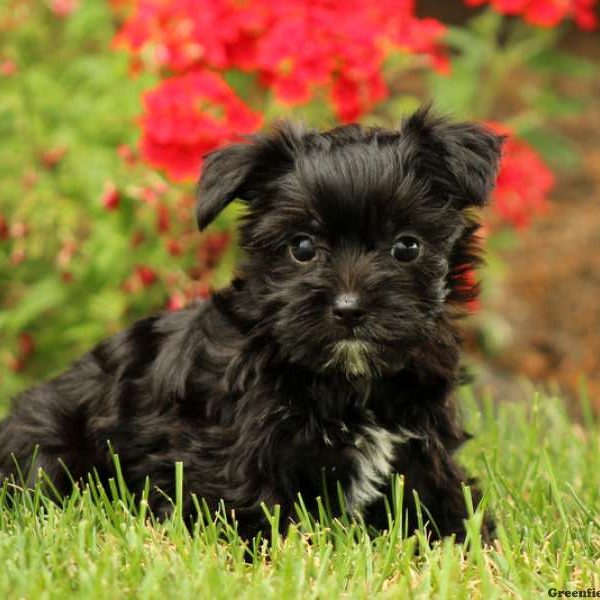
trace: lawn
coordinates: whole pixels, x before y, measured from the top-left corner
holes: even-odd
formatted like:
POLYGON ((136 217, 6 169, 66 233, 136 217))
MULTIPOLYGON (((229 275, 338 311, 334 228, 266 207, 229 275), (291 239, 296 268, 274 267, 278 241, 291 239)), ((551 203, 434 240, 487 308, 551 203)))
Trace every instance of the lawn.
MULTIPOLYGON (((252 546, 247 548, 224 519, 200 519, 192 536, 177 517, 166 523, 153 523, 142 502, 131 502, 117 480, 109 490, 87 489, 74 495, 60 508, 36 492, 18 495, 12 504, 6 483, 2 491, 0 521, 0 598, 261 598, 463 598, 548 597, 550 589, 583 590, 600 586, 600 426, 592 417, 583 398, 583 425, 570 420, 560 399, 535 393, 528 404, 496 403, 489 399, 475 399, 468 388, 461 395, 467 427, 477 435, 462 451, 461 459, 470 470, 479 474, 486 491, 485 501, 498 522, 498 538, 493 547, 482 547, 478 537, 479 511, 470 518, 466 546, 455 545, 451 539, 429 548, 422 532, 404 538, 400 518, 392 518, 390 531, 374 537, 359 524, 324 521, 312 524, 304 515, 285 540, 270 532, 252 546)), ((402 515, 398 500, 391 512, 402 515)))

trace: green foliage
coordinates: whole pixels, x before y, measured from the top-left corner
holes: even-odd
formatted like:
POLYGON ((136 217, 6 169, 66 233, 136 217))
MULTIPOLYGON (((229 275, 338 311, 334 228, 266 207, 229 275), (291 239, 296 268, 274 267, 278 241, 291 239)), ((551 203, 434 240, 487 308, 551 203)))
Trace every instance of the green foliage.
MULTIPOLYGON (((116 177, 122 169, 115 148, 118 143, 133 142, 131 121, 139 109, 139 90, 143 82, 126 79, 128 64, 124 57, 103 51, 109 45, 113 30, 109 13, 101 3, 95 3, 87 11, 78 11, 69 21, 56 20, 43 5, 30 6, 36 13, 28 16, 37 26, 18 26, 9 32, 2 53, 12 50, 19 69, 18 77, 0 77, 0 129, 3 141, 0 147, 0 214, 10 219, 11 227, 21 223, 28 231, 19 239, 0 242, 0 274, 2 278, 0 325, 0 347, 5 355, 0 363, 6 369, 6 352, 15 347, 17 334, 25 330, 35 334, 37 346, 43 354, 33 377, 53 371, 97 338, 120 325, 124 310, 123 302, 114 292, 118 274, 127 264, 116 253, 127 248, 126 232, 116 222, 121 216, 105 220, 99 198, 105 182, 116 177), (66 239, 78 245, 77 260, 73 261, 73 282, 66 285, 54 261, 66 239), (52 165, 47 153, 57 148, 65 151, 64 157, 52 165), (20 264, 16 257, 21 253, 27 258, 20 264), (129 81, 129 87, 115 84, 119 81, 129 81), (94 269, 89 268, 90 258, 94 256, 94 269)), ((17 384, 17 377, 3 372, 3 388, 10 392, 17 384)), ((13 7, 10 2, 0 12, 4 18, 13 7)))
MULTIPOLYGON (((97 341, 121 329, 137 317, 163 308, 170 294, 165 278, 187 281, 186 269, 194 268, 199 237, 195 231, 193 240, 185 244, 193 227, 188 188, 170 188, 163 179, 138 163, 128 164, 117 152, 118 147, 136 147, 138 132, 136 125, 142 91, 154 83, 149 75, 131 76, 128 57, 109 50, 116 26, 106 2, 88 2, 67 19, 59 19, 42 4, 11 2, 0 7, 0 22, 10 23, 11 15, 22 18, 7 29, 0 45, 0 56, 17 64, 17 74, 0 78, 0 216, 10 233, 0 237, 0 382, 3 403, 18 390, 63 368, 97 341), (175 256, 157 234, 156 195, 170 212, 170 238, 184 244, 182 254, 175 256), (34 358, 24 371, 19 363, 21 336, 25 333, 35 342, 34 358), (118 191, 118 211, 103 207, 103 191, 108 184, 118 191), (158 284, 140 284, 135 268, 150 265, 158 284), (175 219, 177 211, 185 216, 175 219)), ((222 267, 228 271, 231 260, 225 260, 222 267)))
MULTIPOLYGON (((450 538, 429 548, 423 530, 407 538, 402 535, 400 481, 392 508, 389 532, 375 535, 356 522, 329 520, 325 514, 317 521, 309 518, 299 504, 299 522, 284 540, 274 529, 249 546, 241 540, 224 510, 215 517, 200 506, 201 517, 190 537, 176 510, 173 519, 157 524, 148 512, 145 499, 132 499, 118 478, 105 490, 96 484, 75 493, 59 508, 40 492, 16 493, 5 484, 0 496, 0 598, 118 598, 122 597, 285 598, 528 598, 545 596, 548 589, 586 589, 596 582, 600 542, 600 427, 590 418, 585 427, 571 423, 560 399, 537 395, 527 404, 477 403, 466 390, 464 410, 475 437, 461 456, 470 469, 482 474, 486 503, 497 520, 499 538, 492 547, 483 547, 478 534, 482 515, 479 509, 469 519, 466 546, 455 545, 450 538)), ((181 506, 182 467, 177 465, 178 491, 174 507, 181 506)), ((278 522, 277 510, 267 513, 272 523, 278 522)))
POLYGON ((458 116, 488 120, 500 115, 513 130, 527 139, 551 164, 552 168, 567 169, 577 166, 578 155, 567 139, 558 143, 559 134, 553 131, 553 121, 578 114, 585 108, 586 100, 563 91, 557 86, 558 79, 591 78, 598 76, 598 70, 592 62, 556 49, 560 38, 560 29, 546 29, 527 26, 519 19, 507 20, 491 9, 471 20, 467 27, 451 27, 446 38, 447 43, 454 52, 452 77, 446 77, 434 72, 429 73, 430 86, 437 105, 443 109, 458 116), (501 105, 501 101, 510 103, 509 111, 501 105))

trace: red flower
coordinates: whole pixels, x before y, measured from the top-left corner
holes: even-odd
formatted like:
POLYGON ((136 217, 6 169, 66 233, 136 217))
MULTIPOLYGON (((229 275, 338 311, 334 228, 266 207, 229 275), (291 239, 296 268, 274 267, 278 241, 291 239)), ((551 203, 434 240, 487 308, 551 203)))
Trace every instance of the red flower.
POLYGON ((128 144, 122 144, 117 147, 117 153, 121 158, 128 166, 132 166, 135 164, 137 157, 134 151, 128 144))
POLYGON ((230 244, 231 238, 231 234, 226 231, 209 233, 204 236, 202 244, 197 248, 197 261, 198 267, 202 270, 206 268, 211 269, 216 265, 230 244))
POLYGON ((186 304, 186 300, 184 296, 178 292, 174 292, 169 298, 165 307, 169 310, 178 310, 183 308, 186 304))
POLYGON ((1 214, 0 215, 0 240, 7 240, 9 237, 9 227, 8 222, 5 216, 1 214))
POLYGON ((146 241, 146 236, 143 231, 137 230, 132 235, 130 240, 130 244, 132 248, 136 248, 138 247, 146 241))
POLYGON ((44 166, 48 169, 53 169, 59 164, 66 154, 69 149, 65 146, 58 146, 44 151, 41 155, 41 161, 44 166))
POLYGON ((0 74, 7 77, 14 75, 18 70, 17 64, 11 60, 4 60, 0 62, 0 74))
POLYGON ((165 204, 157 204, 156 209, 156 230, 159 234, 168 232, 170 228, 170 216, 168 208, 165 204))
POLYGON ((173 256, 177 256, 181 255, 183 251, 183 247, 180 241, 175 239, 169 239, 166 243, 167 251, 173 256))
POLYGON ((24 248, 15 248, 10 256, 10 261, 13 266, 17 266, 23 262, 27 256, 24 248))
POLYGON ((50 8, 53 13, 60 17, 67 17, 78 8, 79 4, 79 0, 51 0, 50 4, 50 8))
POLYGON ((198 174, 202 156, 207 152, 237 138, 240 134, 253 132, 263 124, 261 115, 252 111, 237 97, 220 76, 204 70, 166 79, 144 97, 145 111, 142 118, 143 133, 141 143, 141 152, 146 161, 152 165, 164 168, 173 179, 183 179, 194 177, 198 174))
POLYGON ((155 283, 157 279, 157 276, 154 270, 147 266, 143 265, 138 265, 135 269, 136 274, 144 287, 149 287, 155 283))
POLYGON ((221 69, 230 67, 251 68, 253 64, 252 59, 257 32, 265 30, 270 10, 269 1, 204 0, 200 6, 197 0, 138 0, 135 10, 116 37, 115 42, 118 47, 124 47, 137 54, 147 57, 158 67, 165 66, 173 71, 182 72, 202 66, 209 66, 221 69))
POLYGON ((479 293, 480 285, 477 279, 475 270, 471 264, 463 264, 455 267, 451 276, 453 292, 455 297, 461 300, 466 309, 470 312, 477 312, 480 307, 480 302, 478 297, 479 293))
POLYGON ((417 19, 412 19, 406 18, 402 21, 402 25, 398 25, 398 32, 396 40, 399 45, 414 53, 422 54, 427 56, 433 68, 439 72, 446 74, 450 72, 450 61, 442 44, 442 40, 446 33, 446 26, 433 18, 417 19))
POLYGON ((10 357, 9 368, 14 372, 21 372, 25 367, 29 358, 35 350, 35 340, 29 333, 24 332, 19 335, 17 356, 10 357))
POLYGON ((198 282, 197 286, 193 293, 192 297, 203 299, 207 299, 210 295, 211 288, 209 284, 205 282, 198 282))
POLYGON ((23 358, 28 358, 33 352, 35 348, 35 342, 33 336, 26 332, 22 332, 19 337, 19 355, 23 358))
POLYGON ((352 80, 340 75, 334 83, 331 92, 331 99, 336 111, 338 118, 343 122, 351 122, 356 120, 367 110, 374 106, 377 102, 386 98, 388 94, 387 87, 380 73, 377 70, 368 80, 352 80))
POLYGON ((533 216, 544 213, 548 208, 548 201, 547 197, 554 184, 555 179, 553 174, 532 147, 525 142, 514 137, 506 127, 495 123, 488 123, 490 127, 499 133, 509 136, 505 144, 501 167, 497 180, 496 188, 493 195, 493 206, 496 213, 502 220, 509 223, 518 228, 527 226, 533 216))
POLYGON ((596 0, 573 0, 573 16, 574 20, 580 29, 587 31, 593 30, 597 28, 599 22, 596 9, 595 11, 596 0))
POLYGON ((107 182, 105 185, 101 198, 101 203, 104 208, 109 211, 116 210, 120 203, 120 194, 116 187, 113 183, 107 182))
POLYGON ((533 25, 549 28, 556 27, 564 20, 573 19, 582 30, 594 30, 598 25, 598 19, 594 11, 596 0, 464 0, 468 6, 478 6, 489 2, 497 12, 508 15, 521 15, 525 21, 533 25))
POLYGON ((204 247, 210 256, 217 258, 219 258, 229 245, 231 238, 230 232, 226 231, 222 231, 204 235, 204 247))
POLYGON ((57 255, 57 262, 60 267, 64 269, 68 266, 77 250, 77 244, 72 240, 64 240, 61 245, 61 249, 57 255))

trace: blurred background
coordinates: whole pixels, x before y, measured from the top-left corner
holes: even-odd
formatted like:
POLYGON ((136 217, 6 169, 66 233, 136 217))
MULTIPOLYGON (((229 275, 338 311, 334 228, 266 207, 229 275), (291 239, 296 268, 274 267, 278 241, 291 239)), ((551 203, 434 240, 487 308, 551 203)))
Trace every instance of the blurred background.
POLYGON ((492 205, 485 213, 483 233, 488 254, 487 266, 472 277, 483 281, 483 293, 464 326, 470 361, 482 386, 500 400, 520 398, 530 382, 560 391, 577 414, 579 393, 585 389, 593 407, 600 412, 600 47, 599 12, 596 0, 288 0, 4 0, 0 5, 0 407, 21 389, 58 372, 100 340, 152 311, 174 310, 228 282, 237 254, 233 226, 240 207, 233 204, 207 233, 198 234, 192 216, 194 182, 203 153, 263 128, 279 117, 297 117, 321 128, 352 121, 392 126, 424 100, 432 100, 439 111, 461 118, 477 119, 510 136, 492 205))

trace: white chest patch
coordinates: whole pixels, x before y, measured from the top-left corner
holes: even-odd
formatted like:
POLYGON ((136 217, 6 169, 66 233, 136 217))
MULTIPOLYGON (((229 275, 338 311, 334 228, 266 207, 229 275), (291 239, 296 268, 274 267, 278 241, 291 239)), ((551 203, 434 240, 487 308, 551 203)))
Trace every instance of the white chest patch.
POLYGON ((393 472, 393 463, 397 447, 412 438, 419 437, 415 434, 400 428, 395 433, 376 425, 363 426, 355 441, 355 446, 358 451, 355 461, 357 472, 345 494, 346 498, 347 510, 352 513, 359 513, 370 504, 383 495, 384 486, 389 483, 393 472))

